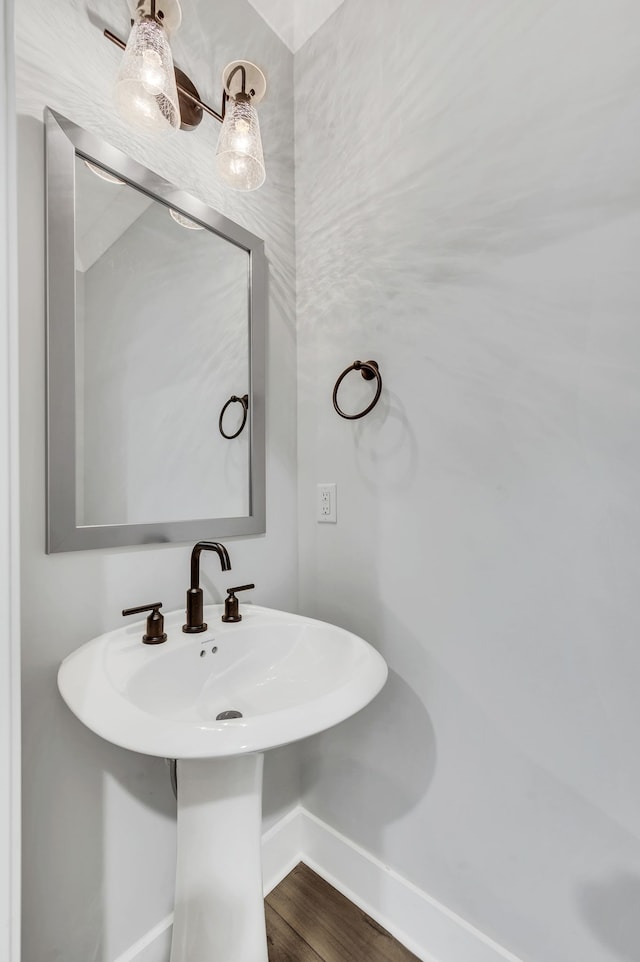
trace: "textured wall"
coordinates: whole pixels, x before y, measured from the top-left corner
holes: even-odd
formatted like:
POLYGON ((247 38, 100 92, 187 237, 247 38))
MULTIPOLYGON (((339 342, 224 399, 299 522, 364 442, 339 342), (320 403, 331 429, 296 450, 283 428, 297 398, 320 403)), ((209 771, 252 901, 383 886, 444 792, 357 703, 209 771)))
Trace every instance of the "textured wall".
MULTIPOLYGON (((269 180, 254 197, 224 191, 216 182, 213 165, 218 125, 206 119, 196 133, 157 143, 136 136, 117 119, 112 103, 112 86, 121 54, 100 35, 104 24, 126 36, 128 11, 124 1, 22 0, 17 6, 20 257, 23 653, 24 735, 24 959, 33 962, 110 962, 170 911, 173 891, 174 806, 163 762, 116 749, 93 735, 74 719, 56 692, 56 668, 64 656, 91 636, 121 624, 120 610, 126 605, 161 599, 167 610, 183 605, 188 576, 188 546, 171 546, 45 555, 44 235, 43 110, 46 103, 264 238, 270 266, 268 385, 267 536, 229 541, 234 583, 256 581, 253 601, 290 609, 296 606, 294 257, 293 252, 292 57, 245 0, 184 0, 184 25, 174 41, 176 61, 194 75, 205 100, 217 104, 222 67, 237 56, 252 56, 264 66, 271 85, 261 113, 269 180)), ((270 754, 265 771, 265 800, 267 824, 298 798, 296 774, 286 751, 270 754)), ((211 558, 203 563, 203 581, 208 597, 220 600, 227 583, 211 558)))
POLYGON ((295 57, 299 346, 299 484, 302 610, 340 623, 373 640, 391 664, 391 679, 384 693, 355 719, 314 742, 304 759, 305 802, 313 811, 529 962, 618 962, 637 958, 640 941, 640 770, 638 756, 640 666, 638 584, 640 568, 640 271, 640 62, 637 55, 640 10, 635 0, 496 1, 348 0, 295 57), (356 357, 380 361, 386 390, 374 414, 359 423, 342 422, 332 411, 331 392, 336 375, 356 357), (338 481, 338 526, 314 524, 316 482, 338 481))

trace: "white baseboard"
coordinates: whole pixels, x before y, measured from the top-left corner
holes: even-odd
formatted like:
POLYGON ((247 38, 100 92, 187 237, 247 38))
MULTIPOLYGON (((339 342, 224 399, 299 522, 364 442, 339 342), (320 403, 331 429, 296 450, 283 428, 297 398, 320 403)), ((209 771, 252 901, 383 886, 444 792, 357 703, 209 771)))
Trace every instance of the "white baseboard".
POLYGON ((300 805, 289 812, 270 829, 264 833, 262 841, 262 858, 263 890, 265 896, 275 888, 296 865, 305 858, 304 848, 307 812, 300 805))
MULTIPOLYGON (((364 850, 300 806, 287 814, 263 836, 263 874, 265 895, 273 889, 299 861, 303 861, 375 920, 424 962, 522 962, 518 958, 364 850)), ((114 962, 168 962, 169 952, 171 917, 168 917, 114 962)))
POLYGON ((172 913, 143 936, 133 945, 117 958, 114 962, 169 962, 173 917, 172 913))
POLYGON ((286 835, 295 839, 301 853, 299 858, 357 905, 424 962, 522 962, 518 958, 360 847, 301 807, 287 818, 300 821, 294 833, 291 825, 283 826, 286 835))

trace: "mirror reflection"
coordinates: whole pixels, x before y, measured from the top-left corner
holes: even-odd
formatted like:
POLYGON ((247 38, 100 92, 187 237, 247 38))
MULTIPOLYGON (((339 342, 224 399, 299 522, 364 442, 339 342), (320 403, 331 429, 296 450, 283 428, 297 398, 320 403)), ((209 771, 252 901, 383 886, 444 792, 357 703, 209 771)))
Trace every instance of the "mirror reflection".
MULTIPOLYGON (((77 155, 75 159, 75 260, 76 526, 139 524, 209 518, 236 518, 250 514, 250 423, 232 441, 222 437, 219 416, 227 400, 250 394, 249 253, 194 220, 137 189, 77 155)), ((234 435, 243 423, 243 404, 231 403, 224 412, 224 433, 234 435)))

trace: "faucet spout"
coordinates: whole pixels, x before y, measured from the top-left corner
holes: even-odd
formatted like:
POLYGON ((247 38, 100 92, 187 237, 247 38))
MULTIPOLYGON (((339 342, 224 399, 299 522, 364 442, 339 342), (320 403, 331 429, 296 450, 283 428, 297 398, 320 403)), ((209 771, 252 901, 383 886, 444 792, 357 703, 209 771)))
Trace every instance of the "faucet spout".
POLYGON ((202 550, 209 550, 218 554, 220 561, 222 571, 227 571, 231 569, 231 565, 229 555, 225 546, 218 542, 201 541, 196 544, 192 550, 190 567, 191 577, 190 589, 199 588, 200 572, 200 555, 202 550))
POLYGON ((181 630, 186 633, 198 633, 207 630, 207 625, 203 619, 203 592, 200 586, 200 555, 203 550, 213 551, 218 555, 222 571, 227 571, 231 569, 231 565, 228 551, 221 543, 205 541, 199 541, 192 550, 190 568, 190 586, 187 591, 186 606, 186 622, 181 630))

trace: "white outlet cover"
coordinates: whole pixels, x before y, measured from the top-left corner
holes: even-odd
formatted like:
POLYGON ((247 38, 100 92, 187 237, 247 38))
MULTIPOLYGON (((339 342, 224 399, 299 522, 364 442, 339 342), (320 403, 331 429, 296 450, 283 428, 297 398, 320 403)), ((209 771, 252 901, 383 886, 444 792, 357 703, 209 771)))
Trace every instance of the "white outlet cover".
POLYGON ((317 494, 316 519, 318 523, 337 523, 337 484, 334 482, 322 482, 317 484, 317 494))
POLYGON ((345 0, 250 0, 250 3, 288 47, 294 53, 301 48, 304 44, 341 5, 345 0))

